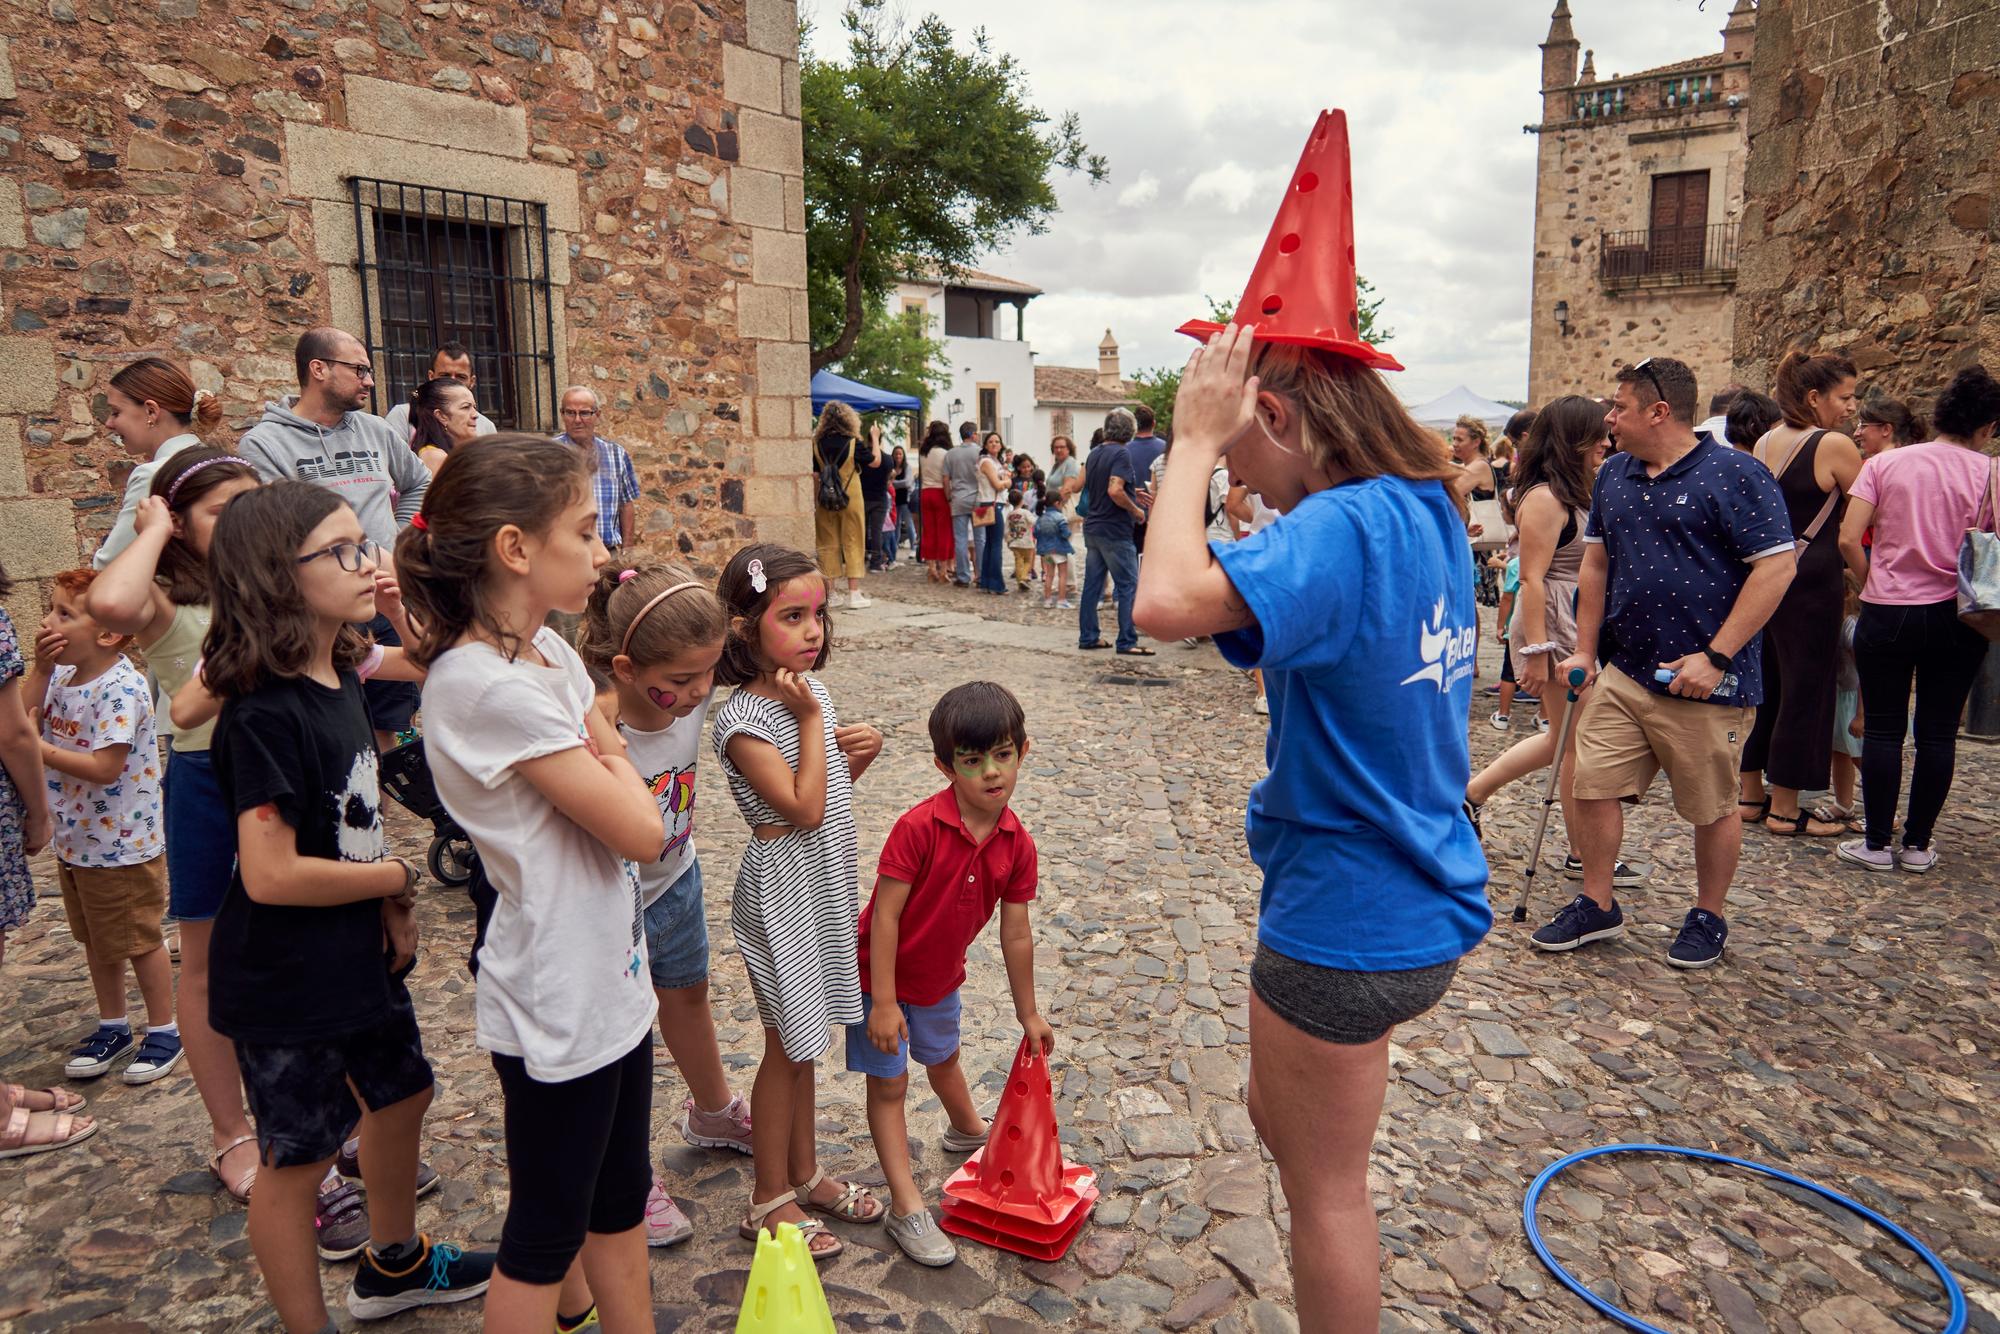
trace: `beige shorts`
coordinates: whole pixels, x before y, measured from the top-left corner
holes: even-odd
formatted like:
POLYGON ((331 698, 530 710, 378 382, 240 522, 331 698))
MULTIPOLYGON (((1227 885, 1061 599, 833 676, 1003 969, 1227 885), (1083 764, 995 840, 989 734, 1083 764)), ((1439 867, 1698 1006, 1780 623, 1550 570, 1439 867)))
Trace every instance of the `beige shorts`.
POLYGON ((168 903, 164 855, 143 863, 110 867, 77 867, 58 861, 58 879, 65 912, 74 939, 99 959, 122 961, 141 957, 163 946, 162 920, 168 903))
POLYGON ((1580 800, 1639 799, 1662 768, 1668 776, 1676 811, 1694 826, 1708 825, 1733 813, 1738 793, 1738 764, 1755 710, 1660 694, 1645 688, 1615 667, 1607 665, 1598 677, 1577 725, 1574 794, 1580 800))

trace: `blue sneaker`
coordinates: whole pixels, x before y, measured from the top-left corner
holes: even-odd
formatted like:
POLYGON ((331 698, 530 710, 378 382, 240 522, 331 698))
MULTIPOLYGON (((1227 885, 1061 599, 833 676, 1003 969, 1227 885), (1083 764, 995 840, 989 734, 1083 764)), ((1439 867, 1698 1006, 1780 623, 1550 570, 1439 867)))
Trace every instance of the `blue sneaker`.
POLYGON ((1625 931, 1622 910, 1615 900, 1608 910, 1600 909, 1586 894, 1579 894, 1555 916, 1553 920, 1532 935, 1531 941, 1537 948, 1551 952, 1569 951, 1589 943, 1622 935, 1625 931))
POLYGON ((486 1293, 497 1258, 493 1252, 465 1253, 455 1246, 420 1236, 421 1245, 411 1257, 391 1266, 379 1258, 372 1246, 364 1249, 347 1297, 348 1312, 357 1320, 380 1319, 422 1306, 462 1302, 486 1293))
POLYGON ((1697 969, 1712 966, 1722 960, 1727 934, 1727 926, 1725 920, 1700 908, 1689 910, 1677 939, 1669 950, 1668 961, 1672 966, 1685 969, 1697 969))
POLYGON ((134 1048, 135 1040, 129 1028, 122 1029, 101 1024, 92 1035, 84 1040, 73 1050, 65 1067, 66 1078, 75 1079, 95 1078, 104 1075, 118 1059, 134 1048))
POLYGON ((168 1034, 149 1030, 138 1046, 135 1056, 122 1075, 123 1082, 129 1085, 142 1085, 165 1077, 179 1065, 184 1054, 179 1034, 168 1034))

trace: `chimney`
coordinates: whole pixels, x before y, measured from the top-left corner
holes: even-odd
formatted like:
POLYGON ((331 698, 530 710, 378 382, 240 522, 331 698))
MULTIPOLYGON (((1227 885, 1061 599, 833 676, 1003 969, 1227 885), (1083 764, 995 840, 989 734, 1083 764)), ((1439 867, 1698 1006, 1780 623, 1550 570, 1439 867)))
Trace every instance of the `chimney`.
POLYGON ((1549 122, 1571 119, 1573 112, 1569 91, 1577 82, 1579 43, 1573 31, 1568 0, 1557 0, 1547 38, 1540 46, 1542 53, 1542 89, 1544 93, 1544 120, 1549 122))
POLYGON ((1104 390, 1118 391, 1122 389, 1122 379, 1118 344, 1108 327, 1099 348, 1097 387, 1104 390))
POLYGON ((1750 60, 1755 42, 1756 9, 1750 0, 1737 0, 1721 33, 1724 41, 1724 57, 1731 62, 1750 60))

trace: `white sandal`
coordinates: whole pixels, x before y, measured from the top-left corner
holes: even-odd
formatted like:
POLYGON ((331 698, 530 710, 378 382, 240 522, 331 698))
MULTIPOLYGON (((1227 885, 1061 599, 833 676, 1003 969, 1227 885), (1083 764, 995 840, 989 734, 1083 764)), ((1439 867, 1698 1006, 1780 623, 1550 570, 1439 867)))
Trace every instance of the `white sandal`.
POLYGON ((819 1212, 841 1221, 856 1224, 882 1223, 886 1217, 887 1211, 875 1198, 867 1187, 849 1182, 835 1182, 843 1187, 841 1193, 832 1202, 820 1203, 811 1199, 811 1193, 827 1179, 823 1165, 815 1173, 811 1180, 794 1190, 795 1198, 802 1209, 819 1212), (875 1204, 875 1213, 869 1214, 860 1212, 862 1200, 875 1204))
MULTIPOLYGON (((810 1255, 816 1262, 831 1259, 841 1254, 845 1248, 844 1242, 828 1230, 822 1221, 810 1217, 801 1223, 792 1225, 798 1229, 810 1255), (823 1249, 814 1249, 812 1243, 821 1235, 831 1239, 834 1244, 823 1249)), ((795 1196, 786 1194, 760 1204, 753 1200, 747 1222, 739 1226, 739 1234, 743 1239, 755 1242, 766 1229, 763 1222, 771 1213, 786 1205, 798 1202, 795 1196)), ((776 1236, 775 1227, 771 1227, 772 1236, 776 1236)))

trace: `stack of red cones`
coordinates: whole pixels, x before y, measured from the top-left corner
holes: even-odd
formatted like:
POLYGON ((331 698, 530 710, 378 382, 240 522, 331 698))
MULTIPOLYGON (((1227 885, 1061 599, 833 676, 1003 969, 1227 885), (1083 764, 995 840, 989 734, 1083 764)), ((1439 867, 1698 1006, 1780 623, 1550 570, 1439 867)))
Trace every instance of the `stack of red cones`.
POLYGON ((1052 1086, 1045 1057, 1024 1041, 1015 1059, 985 1145, 943 1186, 942 1227, 948 1232, 1043 1261, 1058 1260, 1076 1240, 1099 1196, 1092 1170, 1062 1158, 1055 1118, 1052 1086))

